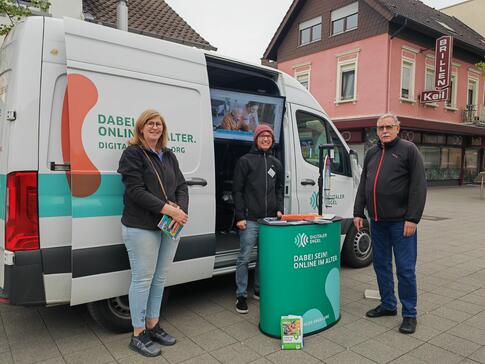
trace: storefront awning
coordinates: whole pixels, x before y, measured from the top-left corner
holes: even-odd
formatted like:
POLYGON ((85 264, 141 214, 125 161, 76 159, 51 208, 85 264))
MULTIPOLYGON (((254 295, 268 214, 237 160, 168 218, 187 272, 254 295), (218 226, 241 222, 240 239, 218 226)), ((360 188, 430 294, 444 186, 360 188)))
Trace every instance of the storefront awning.
MULTIPOLYGON (((398 117, 401 124, 401 128, 432 132, 453 134, 475 136, 485 136, 485 127, 475 126, 477 125, 468 124, 445 122, 426 120, 403 117, 398 117)), ((377 117, 374 118, 358 119, 335 120, 334 123, 339 130, 348 130, 375 127, 376 125, 377 117)))

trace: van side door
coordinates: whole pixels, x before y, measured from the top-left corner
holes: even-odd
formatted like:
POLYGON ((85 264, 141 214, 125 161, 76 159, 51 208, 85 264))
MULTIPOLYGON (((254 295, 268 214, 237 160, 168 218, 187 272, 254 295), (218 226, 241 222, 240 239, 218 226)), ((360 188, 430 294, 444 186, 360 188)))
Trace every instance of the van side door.
POLYGON ((215 258, 215 208, 214 157, 207 68, 203 52, 176 44, 71 19, 64 18, 65 29, 68 85, 64 106, 67 110, 68 120, 63 125, 63 156, 71 165, 70 184, 72 199, 72 275, 71 304, 78 304, 127 294, 131 278, 129 263, 125 247, 121 240, 121 228, 120 217, 122 213, 124 188, 117 170, 120 156, 132 134, 136 118, 146 109, 157 109, 165 118, 169 135, 169 146, 175 152, 181 169, 189 186, 189 221, 185 229, 166 285, 171 285, 211 277, 215 258))

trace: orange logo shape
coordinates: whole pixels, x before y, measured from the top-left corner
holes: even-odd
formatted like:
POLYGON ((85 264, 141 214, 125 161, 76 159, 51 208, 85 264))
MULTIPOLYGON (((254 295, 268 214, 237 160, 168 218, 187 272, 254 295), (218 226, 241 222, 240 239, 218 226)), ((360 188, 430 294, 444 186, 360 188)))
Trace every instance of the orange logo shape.
POLYGON ((93 82, 83 75, 77 74, 69 74, 67 88, 65 93, 62 113, 61 130, 62 151, 64 163, 70 163, 71 167, 71 171, 66 174, 72 195, 76 197, 86 197, 95 193, 99 187, 101 182, 101 175, 99 171, 89 158, 82 142, 82 128, 87 114, 97 102, 98 98, 98 92, 96 87, 93 82))

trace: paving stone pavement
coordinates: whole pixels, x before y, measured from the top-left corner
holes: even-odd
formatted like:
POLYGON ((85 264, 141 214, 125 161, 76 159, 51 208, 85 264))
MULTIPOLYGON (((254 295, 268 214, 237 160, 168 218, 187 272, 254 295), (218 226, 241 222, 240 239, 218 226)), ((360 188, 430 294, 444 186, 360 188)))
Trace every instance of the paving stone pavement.
POLYGON ((24 308, 0 304, 0 363, 42 363, 47 364, 78 363, 321 363, 485 363, 485 199, 479 200, 479 188, 475 186, 430 188, 424 218, 418 227, 418 327, 415 335, 403 335, 398 332, 401 317, 365 318, 365 312, 376 305, 377 301, 363 299, 364 289, 376 289, 375 277, 372 267, 357 270, 343 267, 341 273, 341 319, 334 327, 305 339, 304 349, 300 351, 280 351, 278 341, 261 334, 258 328, 258 301, 249 300, 249 315, 239 315, 234 310, 234 294, 233 275, 177 287, 172 290, 168 306, 163 308, 161 326, 178 338, 176 346, 162 348, 162 357, 145 359, 128 349, 129 334, 114 334, 99 327, 91 319, 83 306, 75 307, 24 308))

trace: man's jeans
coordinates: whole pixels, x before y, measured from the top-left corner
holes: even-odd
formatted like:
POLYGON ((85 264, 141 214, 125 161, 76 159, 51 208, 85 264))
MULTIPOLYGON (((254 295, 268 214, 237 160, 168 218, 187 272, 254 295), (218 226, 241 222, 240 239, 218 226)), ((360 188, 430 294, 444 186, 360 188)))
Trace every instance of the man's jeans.
MULTIPOLYGON (((246 229, 239 232, 240 240, 240 250, 236 265, 236 296, 238 297, 242 296, 247 297, 248 273, 248 264, 250 259, 250 255, 253 248, 258 243, 259 229, 259 224, 255 221, 251 221, 247 220, 247 224, 246 229)), ((254 288, 255 291, 259 291, 259 273, 258 264, 256 260, 254 288)))
POLYGON ((129 293, 129 301, 132 323, 133 327, 140 328, 145 328, 145 318, 159 318, 162 298, 165 284, 168 273, 171 266, 178 246, 179 239, 174 240, 164 234, 159 230, 149 230, 127 227, 122 224, 122 239, 126 247, 128 254, 131 268, 132 278, 129 293))
POLYGON ((404 221, 400 222, 371 221, 371 234, 373 249, 373 262, 374 268, 377 278, 381 299, 382 307, 388 310, 396 310, 397 301, 394 292, 394 284, 392 264, 392 252, 394 252, 398 282, 398 292, 402 307, 402 317, 416 317, 417 292, 416 281, 417 232, 413 235, 408 237, 403 237, 404 225, 404 221))

